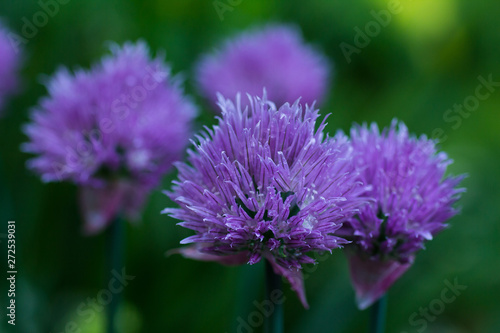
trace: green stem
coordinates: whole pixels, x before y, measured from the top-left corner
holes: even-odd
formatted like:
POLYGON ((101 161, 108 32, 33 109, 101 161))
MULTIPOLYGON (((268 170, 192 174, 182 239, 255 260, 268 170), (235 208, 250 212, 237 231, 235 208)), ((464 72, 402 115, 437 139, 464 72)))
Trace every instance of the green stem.
MULTIPOLYGON (((274 304, 274 309, 269 316, 266 316, 264 331, 266 333, 284 333, 284 312, 282 304, 274 304)), ((280 275, 275 274, 272 266, 268 260, 266 260, 266 300, 271 301, 275 298, 271 295, 278 289, 281 293, 282 287, 282 279, 280 275)))
MULTIPOLYGON (((114 278, 113 272, 117 273, 121 272, 123 265, 123 257, 125 229, 125 222, 119 213, 113 220, 106 232, 107 257, 108 267, 107 273, 109 274, 108 281, 114 278)), ((114 293, 108 306, 107 311, 107 333, 114 333, 118 332, 116 325, 116 316, 121 300, 121 293, 114 293)))
MULTIPOLYGON (((247 315, 254 310, 254 306, 253 302, 258 291, 261 290, 262 284, 256 283, 263 273, 265 263, 263 262, 256 265, 241 265, 238 269, 240 270, 238 274, 239 276, 237 280, 236 295, 238 295, 233 318, 237 318, 240 316, 247 319, 247 315)), ((234 320, 230 332, 237 332, 240 321, 234 320)))
POLYGON ((370 323, 370 328, 369 333, 383 333, 385 329, 385 321, 387 305, 387 296, 385 293, 378 301, 371 306, 370 323))

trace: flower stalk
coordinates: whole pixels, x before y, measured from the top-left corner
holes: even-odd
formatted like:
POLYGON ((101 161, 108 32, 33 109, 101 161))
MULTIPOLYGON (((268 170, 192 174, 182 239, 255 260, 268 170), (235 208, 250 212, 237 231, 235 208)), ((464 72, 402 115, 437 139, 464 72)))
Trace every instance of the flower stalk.
MULTIPOLYGON (((282 302, 279 302, 279 304, 274 304, 274 311, 272 311, 270 315, 266 317, 264 331, 266 333, 284 333, 284 311, 282 302)), ((281 292, 282 288, 282 280, 281 276, 275 273, 271 263, 266 259, 265 277, 266 275, 266 299, 270 300, 274 299, 273 294, 276 293, 276 290, 281 292)))
MULTIPOLYGON (((108 281, 113 278, 113 272, 120 272, 123 267, 124 257, 125 229, 125 222, 121 214, 117 214, 106 232, 107 247, 106 252, 107 250, 108 281)), ((112 297, 107 309, 107 333, 117 333, 116 320, 117 313, 121 302, 121 295, 118 293, 114 293, 112 297)))
POLYGON ((370 321, 369 333, 383 333, 385 329, 385 323, 387 304, 387 295, 385 294, 380 298, 371 306, 370 321))

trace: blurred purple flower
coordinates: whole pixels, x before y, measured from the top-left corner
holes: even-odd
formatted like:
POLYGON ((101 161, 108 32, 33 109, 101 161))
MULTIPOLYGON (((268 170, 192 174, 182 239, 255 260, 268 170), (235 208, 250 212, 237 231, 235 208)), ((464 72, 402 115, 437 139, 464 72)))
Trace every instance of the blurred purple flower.
POLYGON ((196 77, 200 91, 207 99, 215 104, 217 100, 216 93, 218 92, 225 96, 235 96, 238 92, 259 95, 265 87, 270 100, 274 101, 278 106, 288 102, 292 103, 302 96, 301 102, 305 104, 312 104, 315 100, 320 101, 323 97, 327 89, 329 78, 329 65, 327 59, 313 48, 305 44, 301 36, 300 30, 284 25, 270 25, 263 28, 248 31, 226 42, 217 52, 203 56, 196 69, 196 77))
POLYGON ((68 180, 81 186, 81 198, 87 232, 96 232, 104 228, 121 209, 130 215, 137 215, 150 189, 158 184, 162 176, 171 168, 174 161, 181 159, 191 133, 191 122, 196 114, 195 106, 184 96, 178 80, 171 78, 169 69, 160 57, 151 60, 147 45, 143 42, 127 43, 122 47, 111 45, 111 54, 87 71, 79 70, 72 74, 63 67, 47 83, 49 96, 42 99, 32 114, 32 122, 25 127, 25 131, 31 141, 23 145, 23 150, 39 155, 28 161, 28 167, 40 174, 44 182, 68 180))
POLYGON ((445 153, 436 151, 435 142, 423 136, 419 138, 409 135, 407 128, 403 123, 394 120, 391 125, 380 133, 376 124, 352 127, 351 138, 355 154, 354 161, 360 175, 360 180, 372 188, 366 194, 374 200, 362 208, 360 214, 350 219, 343 227, 338 234, 354 242, 345 248, 348 255, 352 283, 356 292, 358 307, 363 309, 368 307, 385 293, 392 284, 411 266, 416 252, 424 247, 424 242, 431 240, 434 235, 446 227, 445 222, 458 212, 452 207, 465 189, 456 187, 465 176, 443 178, 447 167, 451 162, 445 153))
POLYGON ((163 211, 182 221, 179 225, 195 231, 195 235, 182 240, 182 244, 196 243, 190 247, 174 250, 187 257, 201 260, 216 261, 227 264, 258 263, 262 257, 270 261, 276 273, 285 276, 290 282, 303 304, 307 307, 301 272, 302 264, 315 262, 306 254, 311 251, 330 251, 345 244, 345 240, 334 235, 343 221, 357 213, 358 207, 366 201, 359 195, 365 190, 356 177, 351 159, 352 150, 345 135, 339 133, 331 140, 325 140, 323 133, 325 120, 314 130, 319 111, 310 106, 302 107, 298 101, 291 105, 287 103, 278 108, 266 98, 248 97, 250 108, 242 110, 239 94, 236 99, 236 104, 219 96, 222 117, 218 125, 198 137, 193 151, 189 151, 188 164, 182 163, 176 165, 179 171, 179 180, 174 182, 173 191, 168 194, 181 208, 168 208, 163 211))
POLYGON ((7 96, 15 92, 18 86, 18 72, 21 62, 21 57, 18 50, 9 38, 10 31, 5 27, 0 20, 0 115, 6 101, 7 96))

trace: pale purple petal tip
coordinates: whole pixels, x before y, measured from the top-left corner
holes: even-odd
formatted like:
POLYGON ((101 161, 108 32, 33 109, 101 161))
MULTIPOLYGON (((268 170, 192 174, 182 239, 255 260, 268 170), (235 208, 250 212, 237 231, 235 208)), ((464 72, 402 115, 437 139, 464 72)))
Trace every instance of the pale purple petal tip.
POLYGON ((370 306, 382 296, 383 296, 396 280, 406 272, 411 267, 411 263, 402 264, 396 261, 390 260, 382 262, 367 258, 363 258, 357 255, 348 255, 349 266, 352 283, 356 293, 356 299, 359 310, 364 310, 370 306))

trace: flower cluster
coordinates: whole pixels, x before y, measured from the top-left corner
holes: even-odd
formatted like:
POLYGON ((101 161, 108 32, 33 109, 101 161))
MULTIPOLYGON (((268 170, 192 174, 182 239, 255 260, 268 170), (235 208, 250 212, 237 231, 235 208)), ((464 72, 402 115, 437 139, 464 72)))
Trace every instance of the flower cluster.
POLYGON ((196 78, 202 94, 209 100, 216 103, 216 93, 220 93, 225 96, 235 96, 238 92, 259 95, 265 87, 269 98, 279 106, 287 102, 292 102, 301 97, 303 103, 311 103, 321 100, 325 93, 328 84, 329 66, 325 57, 309 46, 305 45, 298 30, 284 25, 270 25, 266 27, 247 32, 228 41, 218 51, 204 56, 196 68, 196 78))
POLYGON ((47 83, 49 97, 43 98, 32 114, 33 122, 24 128, 30 140, 24 147, 25 151, 39 155, 28 162, 28 166, 39 173, 44 181, 69 180, 83 187, 82 199, 86 214, 87 231, 92 232, 102 229, 119 209, 129 209, 130 214, 138 209, 149 189, 156 185, 175 160, 181 159, 191 133, 191 122, 197 113, 194 104, 184 96, 178 80, 170 78, 169 69, 160 57, 151 59, 145 42, 127 43, 122 47, 111 45, 111 55, 105 57, 90 70, 79 70, 72 74, 67 69, 61 69, 47 83))
POLYGON ((21 57, 18 53, 19 51, 9 38, 9 31, 0 23, 0 111, 1 111, 5 103, 6 96, 14 92, 18 85, 18 79, 17 74, 20 64, 21 57))
POLYGON ((459 198, 464 189, 456 187, 464 176, 444 178, 447 166, 452 162, 445 153, 436 151, 435 142, 423 136, 419 138, 410 135, 404 123, 394 120, 390 127, 380 132, 376 124, 352 127, 351 138, 354 151, 354 162, 359 172, 359 180, 372 187, 366 194, 373 199, 369 204, 361 208, 360 213, 343 226, 340 234, 354 242, 348 248, 351 275, 360 308, 366 308, 386 292, 392 283, 410 267, 417 251, 423 248, 426 241, 431 240, 434 235, 446 227, 445 222, 458 212, 452 206, 459 198))
MULTIPOLYGON (((90 69, 71 72, 62 67, 47 83, 48 94, 32 112, 32 122, 24 128, 29 140, 22 149, 37 156, 27 162, 46 182, 67 180, 79 185, 86 231, 92 233, 100 231, 122 212, 135 218, 148 193, 175 163, 179 175, 167 195, 180 206, 163 210, 195 233, 180 243, 192 245, 173 250, 189 258, 232 265, 245 263, 255 264, 264 259, 271 265, 275 273, 287 278, 303 305, 307 306, 301 270, 303 264, 314 264, 311 253, 329 251, 345 245, 351 276, 359 307, 363 309, 375 302, 411 266, 418 251, 446 226, 445 222, 458 212, 453 206, 464 190, 457 187, 464 176, 445 177, 447 166, 451 163, 446 154, 436 150, 435 142, 426 138, 411 136, 403 123, 394 120, 390 127, 380 132, 376 124, 352 127, 350 139, 340 131, 333 137, 324 134, 326 118, 321 119, 314 103, 324 97, 330 69, 325 58, 303 42, 299 31, 286 26, 272 25, 262 29, 248 32, 226 43, 219 52, 204 56, 196 69, 199 88, 208 100, 219 105, 221 112, 218 124, 195 137, 186 162, 175 162, 182 158, 191 133, 191 123, 197 114, 195 106, 183 93, 179 80, 171 77, 170 70, 161 57, 151 58, 146 44, 142 42, 111 45, 111 53, 90 69), (247 94, 248 99, 241 99, 240 92, 247 94), (234 101, 223 96, 237 96, 234 101)), ((8 40, 6 30, 0 26, 0 109, 5 95, 15 87, 18 58, 8 40)))
POLYGON ((174 182, 173 191, 168 194, 181 208, 168 208, 164 211, 181 221, 180 225, 195 231, 195 235, 182 240, 182 244, 197 243, 179 251, 186 256, 203 260, 215 260, 219 258, 225 263, 243 263, 256 264, 263 257, 273 265, 275 272, 286 276, 306 307, 300 269, 302 264, 315 262, 306 254, 311 251, 329 251, 345 244, 345 240, 335 235, 342 222, 356 214, 365 201, 361 195, 365 188, 357 181, 351 159, 352 150, 345 135, 341 133, 330 139, 324 137, 325 119, 314 129, 319 112, 309 105, 303 108, 298 101, 291 105, 287 103, 278 108, 264 95, 262 99, 249 97, 249 108, 242 109, 239 95, 234 103, 219 96, 222 117, 217 126, 198 137, 194 150, 189 152, 188 163, 178 163, 179 180, 174 182))

